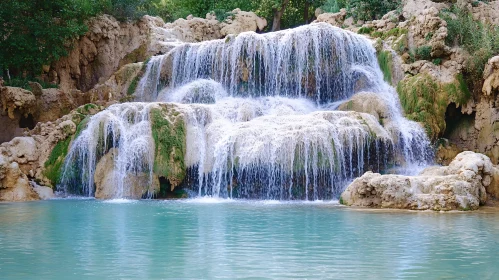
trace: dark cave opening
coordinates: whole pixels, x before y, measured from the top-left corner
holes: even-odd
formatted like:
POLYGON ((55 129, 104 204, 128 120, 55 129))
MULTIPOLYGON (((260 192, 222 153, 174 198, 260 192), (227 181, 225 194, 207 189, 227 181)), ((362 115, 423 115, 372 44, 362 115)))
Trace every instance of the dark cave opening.
POLYGON ((31 113, 26 116, 22 115, 19 121, 19 127, 22 128, 27 128, 31 130, 32 129, 36 126, 36 123, 31 113))
POLYGON ((451 139, 454 133, 459 130, 465 128, 469 127, 474 125, 475 117, 475 112, 468 114, 462 114, 462 107, 457 105, 456 103, 450 103, 447 107, 445 115, 445 119, 446 127, 443 137, 447 139, 451 139))

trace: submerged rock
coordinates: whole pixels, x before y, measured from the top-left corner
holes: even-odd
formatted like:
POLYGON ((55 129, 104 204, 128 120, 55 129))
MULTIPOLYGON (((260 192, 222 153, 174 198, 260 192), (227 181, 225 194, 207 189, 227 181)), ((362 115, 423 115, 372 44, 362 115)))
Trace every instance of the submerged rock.
POLYGON ((499 182, 496 178, 499 170, 495 167, 487 156, 469 151, 459 154, 448 166, 427 168, 417 176, 385 175, 369 172, 353 181, 342 194, 340 200, 344 205, 353 206, 383 208, 397 208, 401 209, 446 211, 451 210, 476 210, 488 200, 486 190, 496 190, 499 182))

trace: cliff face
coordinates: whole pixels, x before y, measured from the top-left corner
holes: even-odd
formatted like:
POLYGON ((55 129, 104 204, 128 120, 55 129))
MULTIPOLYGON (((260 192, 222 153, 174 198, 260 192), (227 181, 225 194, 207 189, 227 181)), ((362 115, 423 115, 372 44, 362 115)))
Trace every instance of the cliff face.
POLYGON ((145 61, 150 56, 165 53, 174 46, 176 42, 197 42, 207 40, 219 39, 231 34, 238 34, 242 32, 263 30, 266 25, 266 20, 260 18, 251 12, 245 12, 238 9, 232 12, 234 16, 221 23, 212 15, 208 14, 206 19, 192 17, 165 24, 161 18, 148 16, 144 16, 141 20, 131 23, 121 23, 109 15, 102 15, 89 21, 89 32, 77 41, 69 55, 46 68, 43 77, 47 81, 59 84, 59 88, 64 91, 75 89, 85 92, 93 88, 96 84, 106 81, 113 73, 126 64, 145 61))

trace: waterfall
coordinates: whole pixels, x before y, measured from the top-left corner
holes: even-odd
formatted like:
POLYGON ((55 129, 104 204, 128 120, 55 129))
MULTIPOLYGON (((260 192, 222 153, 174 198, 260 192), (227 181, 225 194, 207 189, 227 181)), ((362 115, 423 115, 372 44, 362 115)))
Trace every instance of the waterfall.
POLYGON ((201 196, 267 199, 332 199, 338 196, 349 181, 368 170, 382 171, 391 166, 421 166, 431 160, 431 151, 428 139, 420 125, 403 118, 396 91, 383 80, 372 43, 363 36, 322 23, 262 35, 250 32, 208 42, 181 44, 167 54, 151 58, 135 92, 137 102, 114 105, 92 117, 86 128, 75 140, 66 161, 63 179, 60 186, 65 192, 92 196, 95 191, 95 171, 101 158, 112 150, 114 174, 110 180, 116 187, 115 197, 133 197, 138 184, 129 178, 131 174, 141 174, 149 179, 141 183, 143 188, 142 197, 151 197, 155 178, 168 178, 172 188, 181 185, 201 196), (337 107, 360 93, 373 97, 384 105, 384 120, 366 112, 338 111, 337 107), (151 110, 159 110, 166 121, 167 141, 152 137, 159 132, 152 129, 151 110), (169 152, 163 156, 173 167, 159 175, 155 163, 160 145, 169 152), (170 142, 182 137, 184 142, 171 149, 170 142), (181 133, 175 134, 173 127, 178 127, 181 133), (180 118, 183 126, 177 126, 180 118))

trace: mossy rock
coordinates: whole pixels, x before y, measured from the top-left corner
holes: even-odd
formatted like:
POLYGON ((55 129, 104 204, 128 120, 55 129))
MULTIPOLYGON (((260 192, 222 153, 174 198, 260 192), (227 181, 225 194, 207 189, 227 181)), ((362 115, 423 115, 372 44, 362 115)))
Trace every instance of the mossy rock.
POLYGON ((377 56, 379 65, 383 73, 384 80, 390 84, 392 84, 393 63, 393 56, 391 52, 386 50, 385 50, 378 52, 377 56))
POLYGON ((45 170, 44 168, 43 174, 51 183, 54 188, 60 181, 62 177, 62 166, 67 155, 69 150, 69 146, 71 141, 71 137, 69 137, 60 141, 56 144, 47 160, 44 164, 45 170))
POLYGON ((407 77, 400 81, 397 87, 397 91, 403 108, 407 118, 422 123, 431 139, 435 140, 442 136, 446 128, 445 115, 447 107, 450 103, 455 103, 460 106, 467 103, 471 95, 461 75, 457 75, 452 83, 440 83, 433 77, 426 73, 421 73, 415 76, 407 77))
POLYGON ((96 114, 103 109, 103 107, 90 103, 79 107, 70 113, 72 122, 76 125, 76 130, 74 134, 65 133, 68 137, 61 139, 56 143, 44 165, 43 175, 47 178, 53 188, 61 182, 64 162, 70 149, 70 145, 75 138, 79 136, 82 131, 86 126, 90 118, 90 115, 96 114))
POLYGON ((185 122, 182 114, 171 104, 164 104, 159 108, 151 108, 150 115, 152 135, 155 143, 155 150, 154 173, 160 177, 166 177, 171 185, 172 191, 176 186, 180 185, 185 178, 186 174, 185 156, 186 152, 186 133, 185 122))

